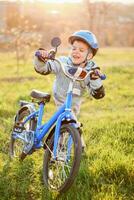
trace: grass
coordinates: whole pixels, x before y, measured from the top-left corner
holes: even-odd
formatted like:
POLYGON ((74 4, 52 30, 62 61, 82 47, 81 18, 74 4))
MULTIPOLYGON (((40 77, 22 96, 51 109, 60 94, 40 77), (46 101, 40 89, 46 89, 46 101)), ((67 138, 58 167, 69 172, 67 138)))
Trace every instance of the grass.
MULTIPOLYGON (((134 94, 133 89, 134 81, 133 77, 134 71, 134 49, 129 48, 123 49, 119 48, 117 49, 102 49, 98 54, 95 59, 102 69, 107 74, 107 78, 104 82, 106 93, 105 99, 99 100, 95 100, 85 94, 79 118, 84 125, 83 130, 86 143, 86 154, 82 158, 79 173, 73 185, 68 192, 60 196, 56 193, 48 191, 43 185, 42 176, 43 149, 26 158, 26 160, 22 163, 15 161, 10 162, 8 153, 9 149, 10 130, 11 130, 13 122, 13 118, 18 108, 18 103, 20 99, 30 100, 29 94, 32 89, 35 88, 39 90, 52 93, 53 76, 40 76, 33 70, 32 61, 32 55, 25 66, 21 63, 18 75, 16 72, 16 65, 13 53, 9 54, 7 59, 5 54, 1 53, 0 60, 0 84, 1 88, 0 93, 0 200, 12 200, 16 199, 23 200, 37 200, 50 199, 69 200, 73 199, 80 200, 134 200, 134 94)), ((44 120, 46 120, 54 113, 55 106, 52 98, 51 102, 46 106, 44 120)))

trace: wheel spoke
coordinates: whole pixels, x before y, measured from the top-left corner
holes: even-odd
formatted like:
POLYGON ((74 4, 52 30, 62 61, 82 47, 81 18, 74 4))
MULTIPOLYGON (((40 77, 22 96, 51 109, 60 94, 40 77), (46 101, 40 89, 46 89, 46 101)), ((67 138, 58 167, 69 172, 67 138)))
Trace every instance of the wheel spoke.
POLYGON ((48 181, 52 188, 57 188, 61 187, 69 176, 70 174, 74 159, 74 146, 73 141, 70 147, 70 151, 69 160, 67 160, 68 152, 68 142, 70 138, 71 137, 69 132, 68 131, 64 131, 60 136, 57 149, 57 155, 56 160, 49 165, 48 167, 51 171, 51 176, 48 176, 48 181))
POLYGON ((49 151, 49 149, 46 149, 44 157, 43 168, 43 176, 44 182, 46 186, 57 191, 62 192, 66 191, 72 184, 78 172, 80 163, 81 153, 82 149, 80 136, 78 130, 68 124, 64 125, 63 124, 60 131, 60 135, 58 141, 56 153, 56 159, 54 159, 53 155, 54 137, 50 138, 50 142, 48 145, 52 152, 49 151))

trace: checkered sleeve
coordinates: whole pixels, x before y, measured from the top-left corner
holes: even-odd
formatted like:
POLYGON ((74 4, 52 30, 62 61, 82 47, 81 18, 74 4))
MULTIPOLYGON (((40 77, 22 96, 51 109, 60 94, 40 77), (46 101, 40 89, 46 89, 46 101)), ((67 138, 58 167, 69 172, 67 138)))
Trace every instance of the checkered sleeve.
POLYGON ((33 62, 35 71, 40 74, 45 75, 52 73, 57 74, 59 72, 60 68, 60 64, 56 61, 49 60, 45 62, 45 63, 41 61, 40 61, 35 55, 34 60, 33 62))

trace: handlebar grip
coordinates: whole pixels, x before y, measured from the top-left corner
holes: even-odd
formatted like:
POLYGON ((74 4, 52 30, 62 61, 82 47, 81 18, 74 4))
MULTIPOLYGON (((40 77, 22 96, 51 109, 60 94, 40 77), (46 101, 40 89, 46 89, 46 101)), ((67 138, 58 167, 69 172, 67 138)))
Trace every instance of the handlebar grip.
POLYGON ((48 56, 44 58, 45 57, 42 57, 41 53, 38 51, 35 52, 35 56, 37 56, 39 60, 44 61, 42 62, 46 61, 46 59, 54 60, 55 58, 55 54, 57 53, 53 50, 51 50, 48 55, 48 56))
POLYGON ((35 52, 35 56, 37 56, 40 61, 45 62, 46 60, 46 58, 43 58, 40 52, 38 51, 35 52))
POLYGON ((97 75, 99 76, 101 80, 105 80, 106 79, 106 75, 101 73, 102 72, 97 71, 96 74, 97 75))
POLYGON ((35 56, 40 57, 41 55, 42 54, 38 51, 36 51, 35 54, 35 56))
POLYGON ((107 79, 106 78, 106 76, 107 75, 104 74, 100 75, 100 79, 103 80, 107 79))

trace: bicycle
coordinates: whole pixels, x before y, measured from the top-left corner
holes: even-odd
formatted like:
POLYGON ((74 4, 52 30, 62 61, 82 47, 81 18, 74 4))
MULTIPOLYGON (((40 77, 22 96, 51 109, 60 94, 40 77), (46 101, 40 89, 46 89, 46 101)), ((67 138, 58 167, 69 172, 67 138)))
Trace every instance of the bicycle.
MULTIPOLYGON (((65 102, 54 114, 46 123, 42 124, 42 116, 43 118, 45 104, 50 101, 50 94, 34 90, 31 93, 31 97, 37 100, 39 107, 36 111, 35 103, 22 101, 20 103, 20 108, 16 115, 13 129, 11 134, 10 149, 10 157, 12 158, 16 157, 23 161, 25 157, 31 154, 41 148, 44 148, 45 150, 43 165, 43 176, 44 184, 49 188, 57 191, 61 193, 67 191, 71 187, 78 172, 80 164, 82 149, 81 140, 79 131, 76 120, 74 118, 71 108, 72 108, 73 88, 75 81, 82 81, 88 76, 90 72, 86 71, 82 68, 71 67, 67 71, 59 60, 54 57, 57 51, 57 48, 60 44, 60 38, 54 38, 51 42, 52 46, 56 49, 50 51, 48 58, 59 62, 65 75, 69 77, 70 81, 65 102), (44 136, 45 137, 44 144, 43 143, 44 136)), ((36 52, 36 56, 37 56, 44 61, 39 52, 36 52)))

